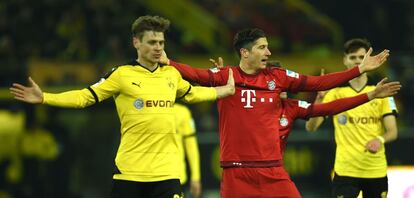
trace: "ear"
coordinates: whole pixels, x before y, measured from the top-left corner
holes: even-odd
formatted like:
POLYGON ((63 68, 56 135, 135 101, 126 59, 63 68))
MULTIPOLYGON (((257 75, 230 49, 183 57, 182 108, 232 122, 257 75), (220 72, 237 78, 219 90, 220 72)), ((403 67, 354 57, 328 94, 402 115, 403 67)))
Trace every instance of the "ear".
POLYGON ((132 42, 133 40, 133 44, 134 48, 139 49, 141 42, 139 38, 134 36, 132 42))
POLYGON ((245 49, 246 48, 241 48, 240 50, 240 54, 242 58, 247 58, 247 57, 249 54, 249 50, 245 49))

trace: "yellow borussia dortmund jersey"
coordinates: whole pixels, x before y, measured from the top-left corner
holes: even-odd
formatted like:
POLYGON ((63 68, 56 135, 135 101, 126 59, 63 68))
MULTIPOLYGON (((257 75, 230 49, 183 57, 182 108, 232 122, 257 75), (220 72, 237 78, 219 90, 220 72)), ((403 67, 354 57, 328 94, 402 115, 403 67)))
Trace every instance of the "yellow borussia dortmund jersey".
POLYGON ((198 144, 197 144, 195 124, 190 111, 186 106, 175 103, 174 108, 176 115, 177 132, 179 140, 179 146, 181 158, 181 165, 180 163, 181 168, 180 179, 181 184, 185 184, 187 181, 187 176, 186 161, 185 162, 186 155, 190 167, 191 173, 191 181, 200 181, 200 164, 198 144))
POLYGON ((193 87, 186 81, 182 79, 178 71, 174 68, 170 66, 162 66, 151 72, 134 61, 133 63, 115 68, 104 78, 97 83, 86 89, 66 92, 58 94, 44 94, 44 103, 47 104, 66 107, 82 107, 90 105, 113 96, 121 124, 121 134, 120 143, 116 157, 115 162, 118 172, 112 178, 117 179, 146 182, 151 181, 159 181, 168 179, 179 178, 179 154, 176 133, 175 117, 173 108, 176 98, 184 97, 184 100, 191 102, 216 99, 216 93, 215 88, 193 87))
MULTIPOLYGON (((393 97, 381 99, 375 99, 368 102, 355 108, 338 114, 333 117, 333 121, 335 129, 336 155, 334 169, 337 174, 341 176, 348 176, 362 178, 372 178, 385 177, 387 165, 384 146, 375 154, 365 151, 365 145, 371 140, 384 133, 383 117, 387 115, 396 113, 397 110, 393 99, 393 97)), ((365 86, 360 92, 356 92, 352 87, 349 86, 345 87, 339 87, 329 91, 324 98, 323 103, 329 102, 341 98, 354 96, 375 89, 375 86, 365 86)))

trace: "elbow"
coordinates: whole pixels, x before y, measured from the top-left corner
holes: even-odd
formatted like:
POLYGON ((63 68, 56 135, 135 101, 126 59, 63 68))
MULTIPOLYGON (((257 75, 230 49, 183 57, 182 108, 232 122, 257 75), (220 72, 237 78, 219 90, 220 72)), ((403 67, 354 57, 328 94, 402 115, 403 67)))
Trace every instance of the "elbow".
POLYGON ((395 141, 398 137, 398 132, 396 131, 393 133, 392 134, 390 137, 390 141, 395 141))

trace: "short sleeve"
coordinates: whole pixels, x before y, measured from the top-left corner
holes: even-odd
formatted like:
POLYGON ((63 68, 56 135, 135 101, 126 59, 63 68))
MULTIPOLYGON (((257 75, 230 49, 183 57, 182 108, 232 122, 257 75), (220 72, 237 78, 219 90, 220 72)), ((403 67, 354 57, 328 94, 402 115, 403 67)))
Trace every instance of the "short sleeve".
POLYGON ((388 115, 395 115, 396 117, 398 116, 398 112, 395 101, 393 97, 389 97, 381 99, 382 101, 382 111, 381 113, 383 117, 387 116, 388 115))

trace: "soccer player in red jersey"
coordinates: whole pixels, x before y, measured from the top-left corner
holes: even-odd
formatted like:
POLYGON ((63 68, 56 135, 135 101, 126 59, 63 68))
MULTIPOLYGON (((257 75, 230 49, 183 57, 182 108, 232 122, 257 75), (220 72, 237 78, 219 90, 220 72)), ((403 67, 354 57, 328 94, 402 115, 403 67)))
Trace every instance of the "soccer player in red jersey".
POLYGON ((185 79, 204 85, 212 86, 225 84, 229 68, 233 69, 233 74, 236 86, 236 93, 232 96, 218 100, 220 140, 220 162, 223 169, 223 175, 221 185, 221 197, 300 197, 299 193, 282 165, 282 157, 280 149, 279 132, 279 123, 274 121, 279 119, 281 112, 281 104, 279 94, 284 91, 292 92, 326 90, 338 86, 363 73, 377 68, 384 62, 390 53, 387 49, 375 56, 371 56, 372 48, 366 56, 362 64, 346 71, 328 74, 323 76, 305 76, 292 71, 279 68, 270 68, 266 66, 271 53, 268 48, 268 43, 264 32, 259 29, 246 29, 237 33, 234 39, 234 47, 240 57, 239 66, 229 66, 221 70, 217 69, 207 70, 191 68, 169 61, 169 64, 177 68, 185 79))

